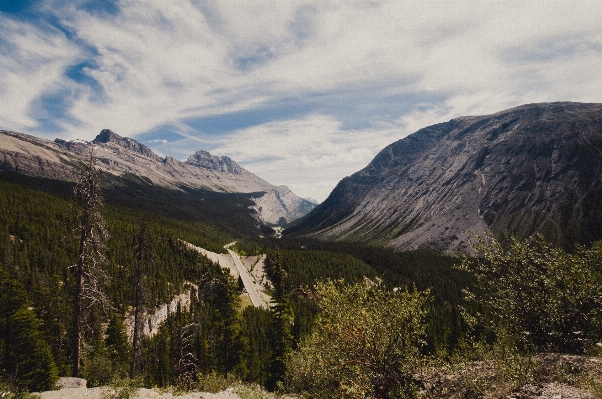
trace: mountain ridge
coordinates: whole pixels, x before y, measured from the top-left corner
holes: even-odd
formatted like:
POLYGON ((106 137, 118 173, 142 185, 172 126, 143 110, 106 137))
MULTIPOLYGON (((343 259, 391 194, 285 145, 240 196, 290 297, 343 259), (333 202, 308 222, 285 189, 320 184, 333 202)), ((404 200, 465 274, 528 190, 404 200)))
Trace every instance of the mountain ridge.
POLYGON ((553 241, 569 246, 602 238, 602 212, 599 204, 602 197, 602 105, 561 102, 524 105, 490 115, 462 117, 427 127, 384 148, 365 168, 342 180, 326 200, 284 233, 291 235, 305 235, 326 239, 359 240, 389 245, 399 249, 432 249, 453 252, 469 252, 470 233, 481 235, 487 232, 502 235, 507 231, 520 237, 541 233, 553 241))
POLYGON ((241 167, 229 157, 212 156, 209 152, 200 150, 191 155, 185 162, 169 157, 161 158, 146 146, 131 138, 123 137, 108 129, 103 129, 91 142, 56 139, 51 141, 22 133, 0 130, 0 170, 11 171, 31 176, 74 182, 77 177, 76 164, 85 160, 91 150, 94 150, 98 166, 101 171, 117 176, 131 174, 143 178, 152 184, 175 190, 182 190, 182 186, 224 193, 264 193, 251 196, 255 203, 250 210, 259 222, 272 225, 285 224, 307 213, 314 205, 297 196, 286 187, 272 185, 241 167))

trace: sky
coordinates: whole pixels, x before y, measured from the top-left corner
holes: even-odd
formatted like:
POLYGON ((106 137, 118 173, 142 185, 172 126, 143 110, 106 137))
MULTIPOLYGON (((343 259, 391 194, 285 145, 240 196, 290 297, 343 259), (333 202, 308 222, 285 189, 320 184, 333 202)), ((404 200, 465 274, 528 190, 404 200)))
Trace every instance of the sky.
POLYGON ((226 156, 272 184, 289 186, 297 195, 323 201, 341 179, 365 167, 382 148, 424 127, 461 116, 489 114, 526 103, 562 101, 602 102, 602 1, 555 0, 485 1, 414 1, 180 0, 0 0, 0 128, 47 138, 92 140, 104 127, 141 142, 160 155, 184 160, 198 149, 226 156))

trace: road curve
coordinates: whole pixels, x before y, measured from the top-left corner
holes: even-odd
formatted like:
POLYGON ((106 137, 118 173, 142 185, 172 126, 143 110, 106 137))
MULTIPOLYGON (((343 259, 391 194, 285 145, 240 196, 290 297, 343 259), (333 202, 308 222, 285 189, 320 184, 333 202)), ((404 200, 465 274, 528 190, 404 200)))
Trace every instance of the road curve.
POLYGON ((267 308, 266 304, 262 301, 256 289, 248 272, 240 260, 239 256, 233 251, 228 248, 236 243, 231 243, 223 247, 227 249, 235 264, 244 286, 251 300, 253 305, 258 308, 267 308))

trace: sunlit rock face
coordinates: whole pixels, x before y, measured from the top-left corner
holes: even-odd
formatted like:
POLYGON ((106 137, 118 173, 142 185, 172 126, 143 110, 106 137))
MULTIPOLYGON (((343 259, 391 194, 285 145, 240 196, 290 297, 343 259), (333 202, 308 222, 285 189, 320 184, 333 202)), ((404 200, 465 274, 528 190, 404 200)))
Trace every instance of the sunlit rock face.
POLYGON ((327 199, 285 233, 310 235, 315 237, 358 240, 385 244, 401 249, 425 248, 453 252, 470 251, 469 235, 490 232, 500 236, 506 231, 521 237, 542 233, 551 240, 565 246, 602 239, 602 104, 558 103, 525 105, 487 116, 463 117, 425 128, 384 148, 366 168, 342 180, 327 199))

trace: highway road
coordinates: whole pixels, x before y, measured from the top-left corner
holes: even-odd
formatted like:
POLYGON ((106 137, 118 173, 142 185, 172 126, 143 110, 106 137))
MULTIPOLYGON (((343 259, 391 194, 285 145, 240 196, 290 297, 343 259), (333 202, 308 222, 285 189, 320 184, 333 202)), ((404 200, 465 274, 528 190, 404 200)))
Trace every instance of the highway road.
POLYGON ((266 309, 267 307, 265 303, 261 299, 252 281, 252 279, 248 272, 242 263, 238 255, 233 251, 229 249, 229 248, 236 243, 234 242, 223 247, 227 249, 235 264, 244 286, 254 306, 258 308, 260 307, 266 309))

